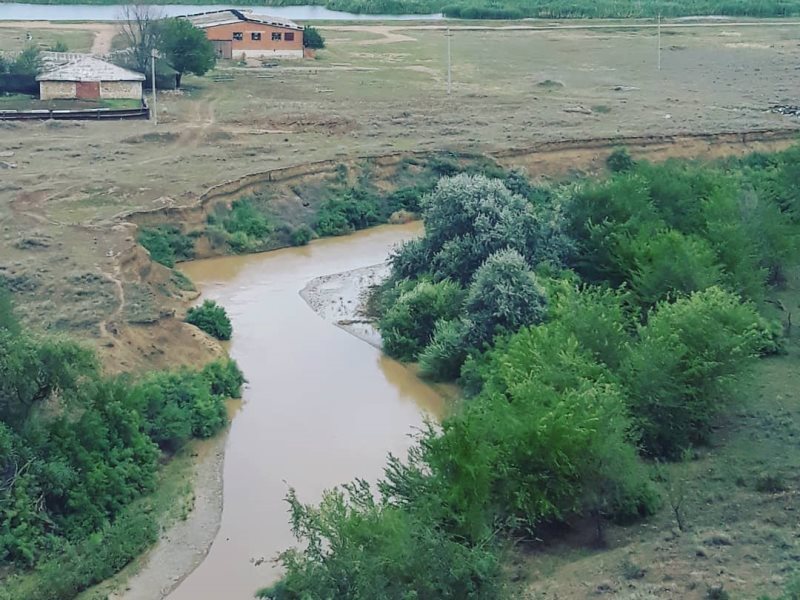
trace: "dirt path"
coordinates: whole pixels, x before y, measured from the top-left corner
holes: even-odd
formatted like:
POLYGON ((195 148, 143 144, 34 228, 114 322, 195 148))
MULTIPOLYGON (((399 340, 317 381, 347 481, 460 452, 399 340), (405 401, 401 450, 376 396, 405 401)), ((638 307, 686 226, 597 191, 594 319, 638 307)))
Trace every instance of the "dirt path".
POLYGON ((396 30, 403 29, 414 29, 414 27, 400 27, 379 25, 367 26, 355 25, 353 26, 330 26, 318 27, 321 29, 344 32, 366 32, 381 35, 382 37, 375 39, 363 40, 354 43, 358 46, 364 46, 402 42, 417 41, 417 39, 407 35, 396 33, 396 30))
POLYGON ((111 52, 112 42, 113 38, 117 31, 116 26, 110 25, 105 26, 94 30, 95 35, 92 46, 91 51, 93 54, 102 55, 106 55, 111 52))

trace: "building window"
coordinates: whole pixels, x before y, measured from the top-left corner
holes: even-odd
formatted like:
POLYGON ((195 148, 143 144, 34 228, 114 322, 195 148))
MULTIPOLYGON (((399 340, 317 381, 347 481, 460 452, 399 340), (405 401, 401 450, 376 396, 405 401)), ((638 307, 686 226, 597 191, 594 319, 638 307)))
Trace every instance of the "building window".
POLYGON ((279 32, 273 32, 271 37, 272 41, 280 41, 282 37, 282 34, 279 32))
POLYGON ((243 32, 233 32, 232 36, 233 40, 238 41, 242 41, 243 39, 243 32))
POLYGON ((285 32, 284 40, 288 42, 294 41, 294 32, 287 32, 286 34, 285 32))
POLYGON ((251 40, 254 41, 260 41, 261 39, 261 33, 259 32, 252 32, 251 35, 251 40))

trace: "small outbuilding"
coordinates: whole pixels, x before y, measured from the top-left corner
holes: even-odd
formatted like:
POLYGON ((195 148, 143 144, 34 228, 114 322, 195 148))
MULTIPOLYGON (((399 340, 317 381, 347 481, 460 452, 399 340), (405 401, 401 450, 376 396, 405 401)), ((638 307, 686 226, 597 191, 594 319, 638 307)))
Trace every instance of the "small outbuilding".
POLYGON ((36 77, 40 90, 40 100, 58 99, 74 99, 89 100, 112 99, 142 99, 145 76, 140 73, 123 68, 90 55, 69 54, 61 58, 54 56, 45 58, 42 72, 36 77))
POLYGON ((292 21, 264 15, 257 15, 248 10, 226 9, 188 15, 185 17, 196 27, 203 30, 214 46, 217 58, 226 59, 243 57, 250 58, 295 58, 302 59, 304 55, 303 36, 303 27, 292 21))

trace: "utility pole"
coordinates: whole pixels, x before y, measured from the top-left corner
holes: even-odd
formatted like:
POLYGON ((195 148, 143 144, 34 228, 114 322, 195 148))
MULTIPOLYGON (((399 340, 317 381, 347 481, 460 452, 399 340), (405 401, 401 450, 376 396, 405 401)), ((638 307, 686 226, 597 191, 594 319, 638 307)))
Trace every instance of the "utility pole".
POLYGON ((661 30, 661 16, 659 12, 658 17, 657 35, 658 41, 658 70, 661 71, 662 65, 662 53, 661 30))
POLYGON ((452 34, 448 26, 446 30, 447 46, 447 94, 450 95, 452 86, 451 65, 451 40, 452 34))
POLYGON ((154 47, 151 54, 151 72, 152 94, 152 112, 154 125, 157 126, 158 123, 157 118, 156 81, 156 61, 157 53, 154 47))

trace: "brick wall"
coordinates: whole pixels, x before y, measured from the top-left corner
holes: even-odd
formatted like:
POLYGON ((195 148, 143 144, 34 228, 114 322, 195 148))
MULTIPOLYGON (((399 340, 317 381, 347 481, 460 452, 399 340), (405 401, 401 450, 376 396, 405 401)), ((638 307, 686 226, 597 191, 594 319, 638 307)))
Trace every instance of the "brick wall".
POLYGON ((229 24, 206 28, 205 31, 208 38, 213 41, 232 40, 232 54, 234 59, 238 58, 243 54, 250 57, 261 56, 290 57, 303 58, 303 31, 250 22, 241 22, 239 23, 229 24), (241 40, 234 39, 234 33, 242 33, 241 40), (295 39, 287 41, 285 36, 288 34, 295 39), (253 39, 253 34, 260 34, 260 39, 253 39), (272 38, 280 35, 280 40, 272 38))

